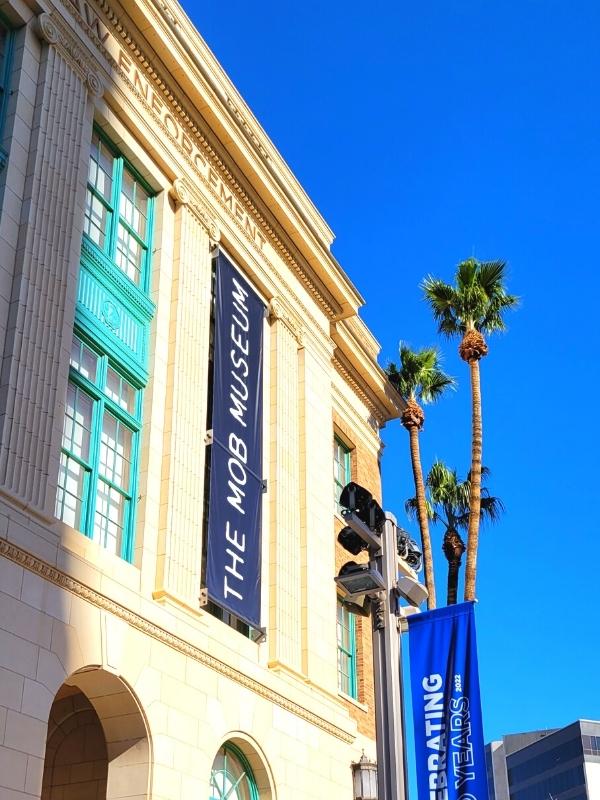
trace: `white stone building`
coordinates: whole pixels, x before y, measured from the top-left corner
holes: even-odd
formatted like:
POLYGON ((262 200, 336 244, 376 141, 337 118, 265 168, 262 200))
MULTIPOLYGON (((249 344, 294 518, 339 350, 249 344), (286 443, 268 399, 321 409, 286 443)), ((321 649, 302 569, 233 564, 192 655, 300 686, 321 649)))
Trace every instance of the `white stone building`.
POLYGON ((369 630, 336 604, 335 494, 351 476, 379 494, 380 427, 399 412, 397 397, 377 364, 378 345, 357 315, 362 299, 330 252, 331 232, 179 6, 158 0, 0 0, 0 687, 0 797, 4 800, 261 798, 352 800, 351 762, 374 752, 369 630), (265 491, 261 499, 260 625, 252 627, 201 596, 205 587, 207 483, 208 423, 212 400, 214 255, 223 253, 269 311, 263 326, 261 443, 265 491))

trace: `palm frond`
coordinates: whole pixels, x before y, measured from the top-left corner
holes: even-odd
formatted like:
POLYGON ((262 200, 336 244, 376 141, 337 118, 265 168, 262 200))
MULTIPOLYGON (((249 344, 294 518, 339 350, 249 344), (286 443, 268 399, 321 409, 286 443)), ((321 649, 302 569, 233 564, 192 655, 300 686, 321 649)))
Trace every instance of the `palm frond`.
MULTIPOLYGON (((410 521, 418 521, 418 506, 416 496, 405 501, 405 511, 410 521)), ((428 519, 432 521, 437 521, 437 514, 430 500, 426 496, 425 500, 426 510, 428 519)))
POLYGON ((413 350, 404 342, 399 343, 400 364, 390 363, 386 368, 386 372, 392 384, 405 399, 418 399, 425 403, 435 402, 442 395, 445 389, 453 387, 455 383, 454 379, 443 372, 440 368, 442 357, 437 348, 432 347, 413 350))
POLYGON ((446 389, 455 389, 457 385, 456 379, 437 369, 433 369, 421 383, 420 397, 424 403, 431 403, 436 401, 443 394, 446 389))
POLYGON ((483 332, 501 331, 505 329, 503 313, 518 306, 519 298, 506 292, 505 282, 506 263, 500 260, 481 262, 474 258, 470 258, 457 265, 454 286, 428 275, 421 285, 440 333, 448 337, 463 333, 472 326, 483 332))
POLYGON ((438 331, 449 338, 462 332, 462 322, 457 316, 456 312, 458 296, 455 288, 444 282, 429 275, 423 281, 421 286, 435 321, 438 323, 438 331))
POLYGON ((505 506, 500 498, 492 496, 481 497, 481 506, 480 515, 482 521, 487 521, 491 523, 497 522, 505 510, 505 506))

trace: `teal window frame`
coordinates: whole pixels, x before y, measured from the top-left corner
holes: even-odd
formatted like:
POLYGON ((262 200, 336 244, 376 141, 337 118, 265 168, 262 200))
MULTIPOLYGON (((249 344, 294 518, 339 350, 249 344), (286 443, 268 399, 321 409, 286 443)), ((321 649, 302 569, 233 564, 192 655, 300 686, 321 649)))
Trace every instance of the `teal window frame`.
MULTIPOLYGON (((93 135, 104 149, 111 171, 110 197, 102 199, 102 205, 109 213, 103 244, 97 243, 83 230, 79 296, 75 312, 74 335, 98 358, 97 376, 93 381, 70 362, 68 384, 85 397, 86 412, 92 402, 89 436, 89 453, 86 460, 69 448, 78 446, 71 435, 76 425, 66 414, 64 426, 55 514, 91 539, 100 538, 102 547, 112 543, 110 514, 119 515, 120 503, 124 503, 121 537, 116 554, 131 563, 134 553, 136 512, 138 495, 143 392, 148 379, 147 358, 149 331, 155 308, 149 297, 154 216, 154 197, 150 186, 110 141, 99 127, 94 126, 93 135), (121 213, 122 208, 135 219, 135 207, 122 201, 122 181, 125 173, 132 177, 134 200, 138 182, 145 195, 145 227, 140 261, 139 282, 134 281, 116 262, 119 223, 127 224, 121 213), (135 392, 135 408, 127 409, 106 394, 106 383, 109 368, 120 378, 126 381, 135 392), (107 314, 99 314, 82 291, 84 272, 104 294, 107 314), (139 335, 134 349, 125 345, 118 332, 122 315, 128 316, 127 325, 135 325, 139 335), (116 482, 109 476, 111 458, 117 479, 128 467, 129 479, 127 487, 116 482), (115 419, 108 424, 115 426, 115 437, 111 441, 110 430, 103 430, 107 412, 115 419), (123 442, 130 442, 128 458, 122 456, 126 451, 123 442), (104 531, 97 528, 96 521, 104 523, 104 531), (73 472, 67 459, 73 459, 73 472), (102 452, 107 462, 101 465, 102 452), (103 520, 98 506, 103 506, 103 520)), ((97 175, 94 165, 95 140, 90 143, 90 165, 88 177, 97 175)), ((89 179, 87 190, 97 200, 101 194, 89 179)), ((87 195, 84 227, 89 218, 87 195)))
POLYGON ((346 608, 339 597, 337 603, 337 643, 338 665, 338 689, 344 694, 356 700, 358 699, 357 651, 356 644, 356 616, 346 608))
MULTIPOLYGON (((77 528, 90 539, 95 539, 95 533, 98 491, 100 484, 104 484, 123 498, 126 504, 120 547, 116 554, 128 562, 133 558, 136 503, 139 475, 139 441, 141 426, 142 388, 135 376, 130 374, 107 353, 102 351, 94 340, 75 327, 74 334, 97 358, 97 374, 93 381, 70 363, 69 384, 91 401, 92 408, 89 432, 89 455, 87 459, 65 445, 64 432, 61 455, 74 461, 84 472, 82 495, 78 498, 81 507, 77 528), (101 445, 105 412, 115 418, 119 424, 131 433, 128 487, 121 486, 101 471, 100 464, 101 445), (128 382, 136 392, 133 413, 129 412, 107 394, 106 389, 109 369, 128 382)), ((60 471, 56 505, 56 517, 64 518, 60 508, 64 508, 66 487, 60 485, 62 470, 60 471)), ((65 431, 69 424, 66 420, 65 431)))
MULTIPOLYGON (((14 31, 4 16, 0 13, 0 26, 5 32, 4 52, 0 64, 0 143, 2 139, 7 112, 9 92, 8 89, 10 74, 12 67, 14 44, 14 31)), ((8 155, 4 149, 0 146, 0 173, 4 170, 8 159, 8 155)))
POLYGON ((347 483, 351 481, 351 450, 338 436, 334 436, 333 443, 333 466, 334 488, 334 509, 336 513, 340 514, 342 510, 339 501, 342 490, 347 483))
MULTIPOLYGON (((84 250, 88 247, 105 258, 117 273, 114 277, 119 284, 123 278, 129 285, 134 287, 144 295, 148 294, 150 283, 152 240, 154 221, 154 193, 152 188, 135 168, 115 147, 104 133, 97 125, 93 127, 93 136, 97 137, 101 145, 112 157, 111 191, 108 198, 99 191, 97 185, 89 180, 90 173, 88 173, 87 190, 107 213, 109 222, 104 232, 105 240, 104 246, 99 244, 84 230, 84 250), (121 212, 121 201, 123 194, 123 175, 128 172, 140 186, 147 196, 146 235, 142 238, 121 212), (120 223, 142 249, 143 255, 140 270, 140 282, 134 281, 117 263, 118 237, 120 223)), ((86 213, 88 206, 86 193, 86 213)), ((93 159, 90 153, 90 166, 93 159)))
POLYGON ((260 794, 251 766, 241 749, 231 742, 226 742, 219 750, 211 768, 210 792, 211 792, 209 800, 260 800, 260 794), (215 769, 214 765, 222 752, 223 754, 223 768, 215 769), (229 757, 237 769, 229 771, 227 763, 229 757), (225 778, 219 787, 217 776, 221 776, 225 773, 225 778), (244 794, 240 794, 236 789, 239 785, 244 790, 244 794))

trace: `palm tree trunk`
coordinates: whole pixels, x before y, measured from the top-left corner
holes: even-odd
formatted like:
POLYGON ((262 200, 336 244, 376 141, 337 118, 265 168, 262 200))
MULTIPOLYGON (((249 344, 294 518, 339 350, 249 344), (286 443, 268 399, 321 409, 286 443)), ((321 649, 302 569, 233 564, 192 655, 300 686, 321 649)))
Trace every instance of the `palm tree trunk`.
POLYGON ((442 548, 448 562, 447 601, 447 605, 457 604, 459 570, 461 564, 461 560, 465 550, 465 546, 463 541, 458 532, 453 526, 447 528, 444 538, 442 548))
POLYGON ((468 530, 464 600, 475 600, 476 574, 480 517, 481 491, 482 441, 482 415, 479 358, 471 358, 469 362, 471 383, 472 405, 472 446, 470 488, 470 506, 468 530))
POLYGON ((457 604, 458 586, 459 572, 461 561, 453 558, 448 564, 447 602, 447 605, 457 604))
POLYGON ((419 428, 415 425, 410 425, 409 430, 411 459, 417 503, 418 518, 421 536, 425 577, 425 584, 428 591, 427 606, 429 610, 436 608, 436 602, 432 551, 428 523, 424 483, 420 458, 419 438, 419 428))

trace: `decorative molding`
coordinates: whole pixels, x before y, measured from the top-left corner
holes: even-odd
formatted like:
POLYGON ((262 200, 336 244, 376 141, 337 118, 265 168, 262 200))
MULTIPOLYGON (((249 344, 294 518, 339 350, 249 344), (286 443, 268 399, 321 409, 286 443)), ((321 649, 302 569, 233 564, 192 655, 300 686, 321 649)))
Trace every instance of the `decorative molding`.
POLYGON ((211 243, 216 244, 220 241, 221 234, 219 227, 211 214, 209 209, 198 194, 186 182, 183 178, 176 178, 171 187, 170 193, 174 200, 179 204, 187 207, 194 215, 206 230, 210 237, 211 243))
POLYGON ((346 393, 341 390, 335 383, 331 384, 332 394, 334 401, 334 408, 340 415, 344 415, 352 426, 352 429, 368 443, 381 447, 382 443, 379 433, 379 426, 375 424, 373 419, 366 419, 349 401, 346 393))
POLYGON ((0 554, 20 566, 38 575, 57 586, 81 598, 95 606, 119 618, 140 632, 189 657, 249 690, 348 744, 352 744, 355 739, 353 735, 304 708, 288 698, 206 652, 84 584, 61 570, 30 554, 4 539, 0 539, 0 554))
POLYGON ((358 382, 352 374, 350 368, 345 365, 341 359, 344 359, 338 348, 332 360, 332 362, 336 370, 366 406, 371 414, 372 418, 369 423, 373 430, 378 431, 385 423, 388 416, 382 412, 381 407, 377 404, 372 395, 363 384, 358 382))
MULTIPOLYGON (((151 82, 156 86, 209 163, 238 198, 277 253, 314 298, 330 319, 335 320, 342 310, 325 287, 317 285, 318 280, 313 270, 279 224, 266 209, 258 197, 252 197, 249 189, 241 186, 226 163, 226 157, 220 146, 208 132, 208 126, 199 124, 179 100, 176 94, 157 72, 154 66, 156 60, 146 56, 123 23, 123 19, 114 11, 106 0, 96 0, 98 6, 119 42, 137 62, 151 82)), ((274 265, 248 233, 229 208, 212 188, 205 177, 179 142, 162 123, 154 113, 150 105, 121 68, 102 42, 78 12, 70 0, 60 0, 66 9, 76 18, 104 56, 159 127, 162 135, 177 151, 189 167, 241 231, 244 237, 267 264, 278 282, 293 298, 305 318, 322 331, 322 326, 312 315, 274 265)), ((160 2, 161 8, 175 27, 179 23, 165 2, 160 2)))
POLYGON ((269 310, 269 316, 271 320, 282 322, 294 337, 300 347, 304 347, 304 329, 301 321, 297 318, 293 312, 286 307, 280 298, 274 298, 270 301, 269 310))
POLYGON ((259 152, 265 161, 269 160, 269 156, 265 148, 256 135, 250 125, 244 117, 230 96, 227 96, 226 100, 227 104, 238 123, 259 152))
POLYGON ((137 318, 145 322, 150 322, 153 318, 156 311, 156 304, 117 268, 93 245, 83 236, 82 241, 82 254, 93 266, 96 275, 107 289, 112 289, 113 284, 117 286, 120 292, 124 295, 136 312, 137 318))
POLYGON ((35 20, 35 29, 38 37, 57 49, 86 85, 90 94, 96 97, 101 97, 105 89, 98 71, 98 67, 88 55, 84 53, 81 45, 63 24, 58 15, 42 12, 35 20))

